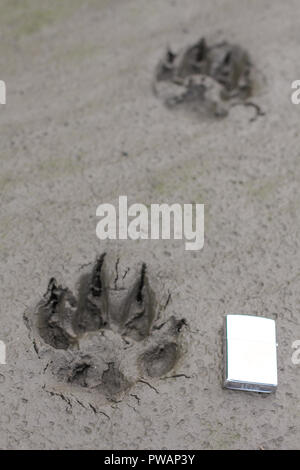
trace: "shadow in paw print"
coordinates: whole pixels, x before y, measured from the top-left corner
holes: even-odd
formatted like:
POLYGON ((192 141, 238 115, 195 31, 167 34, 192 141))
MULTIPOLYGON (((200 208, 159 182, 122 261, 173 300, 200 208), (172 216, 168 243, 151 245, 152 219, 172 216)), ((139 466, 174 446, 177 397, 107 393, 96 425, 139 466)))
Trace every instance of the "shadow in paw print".
POLYGON ((73 318, 77 308, 77 301, 69 289, 59 286, 54 278, 51 278, 44 299, 41 303, 38 310, 38 321, 37 325, 38 331, 42 339, 48 344, 58 349, 67 349, 71 344, 76 342, 76 334, 73 328, 73 318))
POLYGON ((186 323, 184 319, 177 320, 174 316, 162 319, 165 315, 168 302, 158 302, 150 283, 146 264, 144 263, 137 269, 123 267, 123 275, 118 260, 114 272, 107 268, 106 255, 102 254, 96 261, 91 270, 83 273, 78 279, 76 296, 69 289, 58 284, 54 278, 50 279, 46 293, 36 307, 25 312, 24 317, 39 358, 48 362, 43 370, 50 370, 51 376, 63 390, 78 394, 85 392, 90 396, 89 401, 97 401, 97 397, 104 397, 109 400, 115 400, 146 376, 153 378, 161 377, 169 372, 175 367, 181 355, 180 334, 186 323))
POLYGON ((138 341, 139 341, 145 338, 149 335, 151 326, 154 319, 154 297, 151 291, 146 274, 146 265, 143 263, 140 275, 125 300, 119 320, 122 327, 122 334, 130 337, 138 341))

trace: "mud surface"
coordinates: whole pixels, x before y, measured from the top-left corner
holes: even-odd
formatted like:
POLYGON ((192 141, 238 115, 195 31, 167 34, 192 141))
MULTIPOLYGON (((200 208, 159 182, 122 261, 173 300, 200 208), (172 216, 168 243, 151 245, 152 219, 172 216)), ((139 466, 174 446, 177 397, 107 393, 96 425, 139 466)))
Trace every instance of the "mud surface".
MULTIPOLYGON (((0 79, 7 81, 7 104, 0 107, 0 200, 0 339, 6 343, 6 365, 0 364, 0 447, 4 449, 196 449, 298 449, 300 440, 300 368, 291 362, 292 343, 300 338, 299 301, 300 166, 299 149, 300 107, 290 103, 291 82, 299 78, 299 1, 193 0, 121 0, 2 0, 0 10, 0 79), (218 119, 201 105, 194 114, 188 105, 169 107, 153 94, 154 72, 169 46, 177 64, 181 51, 195 43, 204 36, 209 55, 216 52, 221 59, 233 45, 250 58, 251 96, 231 97, 216 101, 231 107, 225 119, 218 119), (96 209, 101 202, 117 205, 119 195, 128 195, 128 203, 205 203, 205 246, 200 252, 184 251, 184 240, 99 241, 96 236, 96 209), (229 313, 261 315, 277 320, 279 388, 271 397, 222 389, 222 339, 224 315, 229 313), (186 325, 174 325, 171 318, 186 320, 186 325), (253 102, 266 114, 257 117, 257 109, 248 102, 253 102), (146 281, 141 274, 144 262, 146 266, 146 281), (147 281, 152 293, 147 301, 147 281), (106 251, 103 266, 98 258, 106 251), (28 317, 27 326, 23 320, 24 310, 28 317)), ((204 79, 231 95, 232 90, 209 75, 204 79)), ((185 94, 186 88, 161 79, 156 86, 173 86, 185 94)))

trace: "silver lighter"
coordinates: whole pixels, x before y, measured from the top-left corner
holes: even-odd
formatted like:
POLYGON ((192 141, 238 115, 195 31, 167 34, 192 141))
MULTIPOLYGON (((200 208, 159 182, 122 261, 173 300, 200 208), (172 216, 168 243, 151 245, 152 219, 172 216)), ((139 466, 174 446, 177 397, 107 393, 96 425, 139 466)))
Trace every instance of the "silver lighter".
POLYGON ((275 391, 277 387, 277 350, 275 321, 264 317, 243 315, 226 315, 225 320, 224 357, 225 361, 224 374, 224 387, 230 389, 261 392, 268 393, 275 391))

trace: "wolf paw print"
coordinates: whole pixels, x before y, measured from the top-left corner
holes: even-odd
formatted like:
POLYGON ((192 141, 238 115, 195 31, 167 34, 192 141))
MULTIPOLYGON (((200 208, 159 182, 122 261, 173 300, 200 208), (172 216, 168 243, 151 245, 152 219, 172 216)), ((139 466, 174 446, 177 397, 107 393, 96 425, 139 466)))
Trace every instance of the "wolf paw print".
POLYGON ((242 105, 253 107, 255 114, 251 121, 264 114, 258 105, 248 100, 256 87, 257 77, 248 52, 238 45, 229 43, 225 41, 216 44, 208 45, 204 37, 197 42, 175 53, 168 49, 156 67, 153 86, 155 94, 170 108, 183 108, 197 114, 203 113, 217 117, 225 117, 232 106, 242 105))
POLYGON ((170 293, 163 294, 159 302, 150 284, 147 267, 144 263, 136 269, 121 266, 118 258, 113 270, 109 269, 106 253, 97 258, 92 268, 80 275, 76 288, 76 295, 68 288, 57 282, 55 278, 50 279, 46 293, 34 308, 26 311, 24 317, 36 352, 40 360, 45 362, 43 369, 48 378, 45 387, 50 393, 73 396, 81 403, 85 400, 92 406, 100 402, 119 400, 137 383, 164 376, 177 366, 178 361, 182 354, 181 332, 186 324, 185 319, 176 319, 175 316, 165 317, 170 298, 170 293))

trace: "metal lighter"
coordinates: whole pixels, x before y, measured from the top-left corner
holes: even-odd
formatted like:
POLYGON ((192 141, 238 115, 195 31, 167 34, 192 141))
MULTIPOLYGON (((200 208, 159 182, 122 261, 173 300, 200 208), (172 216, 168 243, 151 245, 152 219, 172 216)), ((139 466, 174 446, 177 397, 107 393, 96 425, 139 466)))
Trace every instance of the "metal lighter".
POLYGON ((270 393, 276 390, 277 386, 277 350, 275 321, 264 317, 243 315, 226 315, 225 320, 224 357, 225 361, 224 372, 224 387, 230 389, 270 393))

